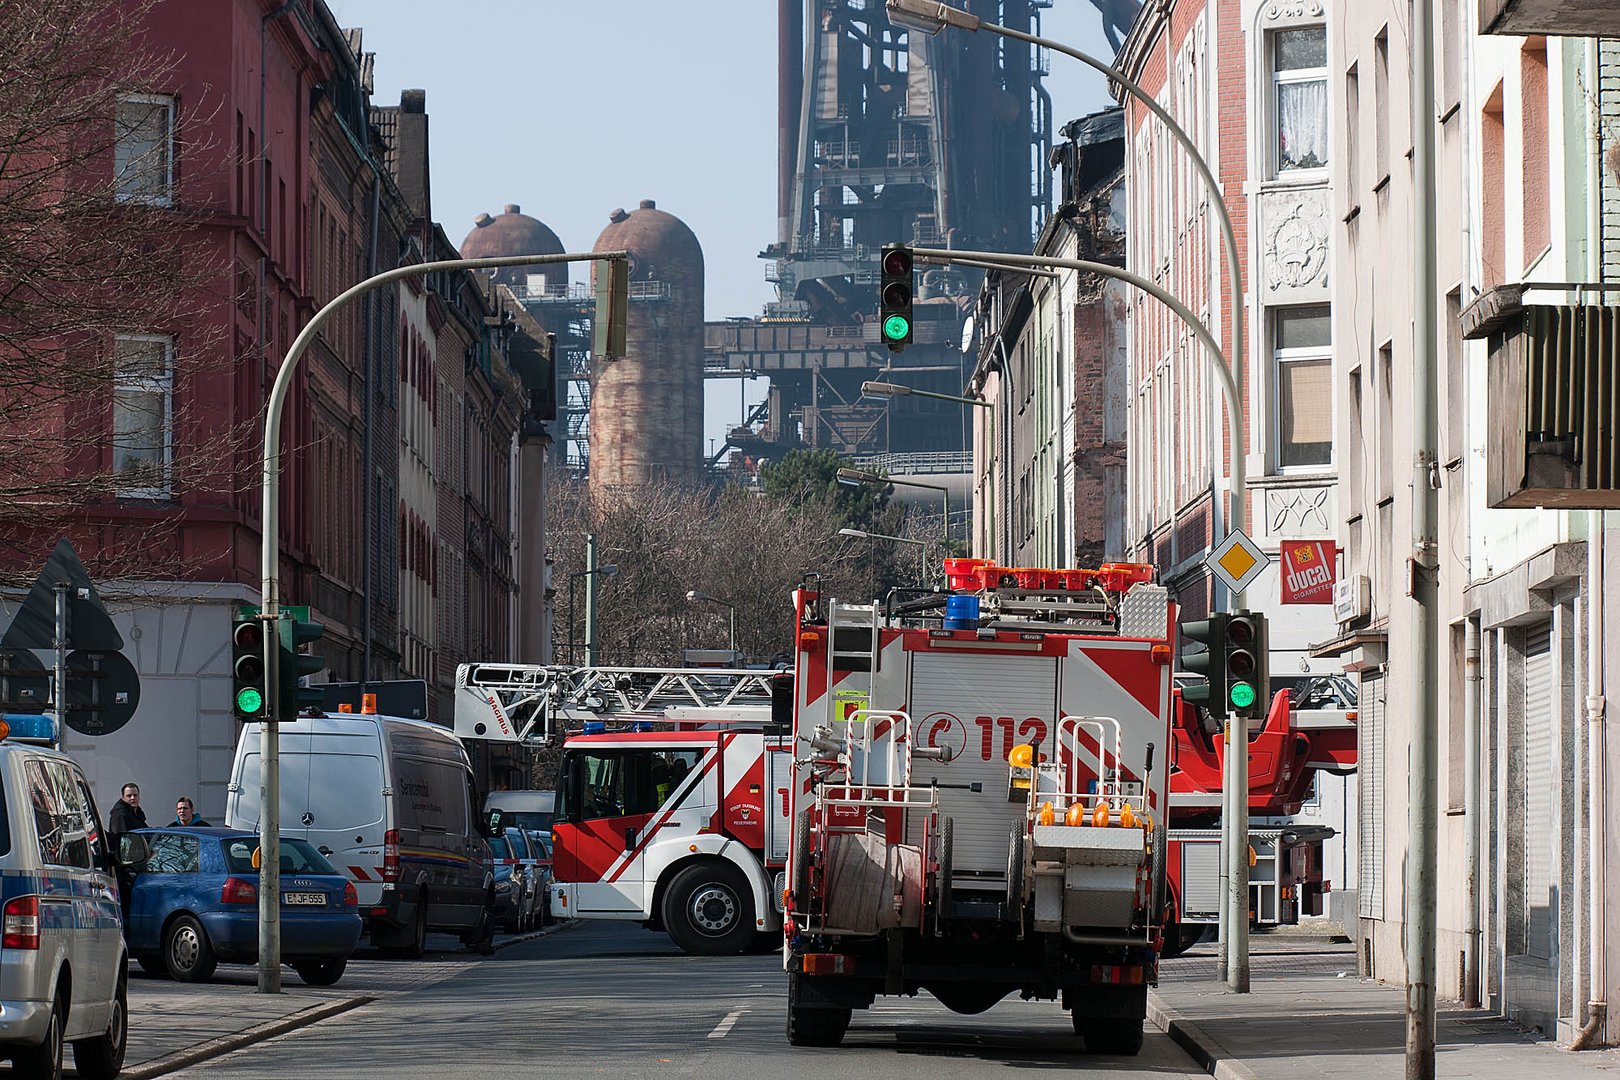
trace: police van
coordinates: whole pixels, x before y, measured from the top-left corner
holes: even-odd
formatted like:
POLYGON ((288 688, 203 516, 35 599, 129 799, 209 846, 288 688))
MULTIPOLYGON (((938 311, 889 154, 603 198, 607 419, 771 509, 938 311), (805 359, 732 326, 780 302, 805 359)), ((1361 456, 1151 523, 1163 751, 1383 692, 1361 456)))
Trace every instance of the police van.
POLYGON ((49 748, 55 732, 49 717, 9 715, 0 720, 0 923, 0 1056, 10 1056, 15 1076, 57 1079, 62 1073, 64 1044, 69 1045, 80 1077, 113 1078, 122 1071, 127 1039, 126 953, 116 869, 136 862, 138 842, 122 854, 111 848, 84 772, 70 757, 49 748))

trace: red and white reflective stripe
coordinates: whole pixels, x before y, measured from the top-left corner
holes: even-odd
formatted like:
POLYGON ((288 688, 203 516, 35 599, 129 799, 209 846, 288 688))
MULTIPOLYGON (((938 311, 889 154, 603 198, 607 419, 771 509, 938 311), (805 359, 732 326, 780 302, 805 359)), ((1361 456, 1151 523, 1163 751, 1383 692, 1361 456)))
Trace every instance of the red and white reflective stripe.
POLYGON ((385 880, 382 867, 372 867, 369 873, 366 867, 350 865, 345 868, 354 880, 365 882, 381 881, 385 880))

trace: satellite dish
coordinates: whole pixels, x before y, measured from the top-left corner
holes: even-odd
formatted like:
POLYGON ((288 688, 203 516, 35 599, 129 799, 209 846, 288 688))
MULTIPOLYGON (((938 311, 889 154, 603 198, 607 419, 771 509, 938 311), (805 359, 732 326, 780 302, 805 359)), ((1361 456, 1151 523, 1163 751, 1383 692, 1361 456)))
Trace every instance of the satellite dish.
POLYGON ((973 315, 970 314, 964 322, 961 334, 961 351, 965 354, 973 351, 975 327, 973 315))

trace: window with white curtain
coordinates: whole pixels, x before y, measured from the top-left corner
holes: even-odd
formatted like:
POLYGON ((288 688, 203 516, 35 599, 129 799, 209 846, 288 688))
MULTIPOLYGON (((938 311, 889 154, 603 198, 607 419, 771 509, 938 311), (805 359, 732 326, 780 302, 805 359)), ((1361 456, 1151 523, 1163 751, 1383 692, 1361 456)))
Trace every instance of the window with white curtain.
POLYGON ((170 497, 172 450, 171 428, 172 422, 173 338, 155 335, 122 335, 115 339, 113 400, 112 471, 117 493, 123 497, 163 499, 170 497))
POLYGON ((1276 174, 1325 168, 1329 162, 1326 35, 1325 26, 1316 26, 1278 31, 1272 35, 1272 71, 1276 134, 1276 174))
POLYGON ((1324 468, 1332 464, 1332 409, 1330 307, 1323 305, 1274 309, 1272 323, 1273 338, 1276 463, 1279 470, 1324 468))
POLYGON ((115 114, 114 192, 118 200, 170 205, 174 179, 174 98, 164 95, 130 94, 118 98, 115 114))

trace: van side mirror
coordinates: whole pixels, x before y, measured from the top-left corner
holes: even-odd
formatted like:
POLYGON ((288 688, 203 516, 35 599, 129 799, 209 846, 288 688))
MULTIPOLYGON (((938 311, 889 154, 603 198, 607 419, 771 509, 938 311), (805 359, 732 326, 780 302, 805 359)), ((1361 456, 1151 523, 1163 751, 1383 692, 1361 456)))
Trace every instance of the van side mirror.
POLYGON ((486 839, 491 839, 501 836, 504 831, 504 815, 501 809, 491 809, 482 822, 481 835, 486 839))
POLYGON ((115 860, 120 867, 128 869, 139 869, 147 863, 151 855, 151 847, 148 839, 143 835, 131 833, 119 834, 115 860))

